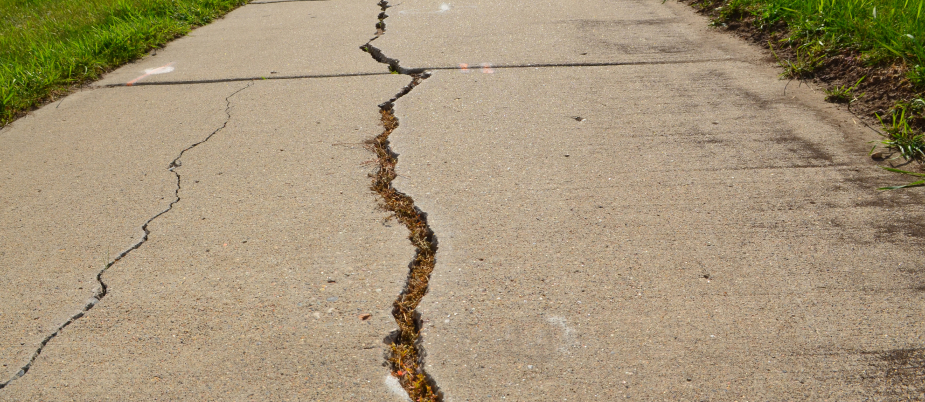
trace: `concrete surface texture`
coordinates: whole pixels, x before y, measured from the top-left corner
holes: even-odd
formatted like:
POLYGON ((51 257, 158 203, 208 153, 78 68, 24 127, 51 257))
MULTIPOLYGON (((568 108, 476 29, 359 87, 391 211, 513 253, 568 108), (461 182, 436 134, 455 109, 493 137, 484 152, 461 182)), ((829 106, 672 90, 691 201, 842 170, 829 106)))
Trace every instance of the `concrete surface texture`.
POLYGON ((159 89, 129 92, 116 90, 83 91, 66 98, 58 105, 50 105, 2 130, 3 145, 0 149, 0 176, 2 180, 0 227, 2 242, 0 258, 4 273, 0 288, 3 298, 0 334, 0 374, 3 382, 18 372, 45 337, 82 307, 97 286, 95 275, 119 253, 142 238, 141 225, 150 217, 167 208, 172 199, 176 179, 165 168, 179 151, 215 129, 225 119, 223 98, 230 89, 217 86, 213 88, 200 88, 180 96, 174 91, 159 89), (142 91, 149 96, 138 97, 142 91))
MULTIPOLYGON (((855 126, 850 115, 821 102, 820 95, 779 80, 755 50, 706 29, 706 22, 681 5, 644 2, 585 2, 564 12, 568 20, 546 7, 521 7, 506 3, 455 2, 441 27, 423 46, 415 29, 429 17, 399 11, 380 47, 414 66, 452 54, 462 61, 484 56, 482 32, 508 29, 501 18, 539 26, 536 41, 550 46, 533 49, 525 59, 577 59, 583 53, 654 64, 592 67, 522 68, 438 72, 399 102, 396 111, 403 123, 393 135, 393 149, 402 156, 396 186, 414 198, 418 207, 427 212, 441 246, 429 296, 424 300, 426 367, 450 400, 611 400, 627 398, 679 400, 843 400, 921 397, 925 387, 914 362, 922 362, 923 322, 921 239, 922 198, 920 192, 884 193, 872 189, 896 179, 875 169, 863 155, 876 136, 855 126), (569 47, 552 38, 569 37, 576 24, 586 29, 584 38, 569 47), (639 47, 608 46, 623 40, 614 30, 630 32, 639 47), (476 10, 484 18, 461 17, 476 10)), ((405 2, 395 9, 435 9, 437 2, 405 2)))
POLYGON ((147 70, 170 66, 174 70, 167 74, 153 74, 140 81, 148 83, 204 80, 277 78, 281 77, 367 74, 384 73, 378 65, 369 62, 368 56, 355 50, 375 34, 374 26, 380 9, 368 1, 350 0, 332 1, 303 1, 251 4, 236 10, 217 22, 195 30, 148 57, 111 73, 94 85, 100 86, 124 84, 144 75, 147 70))
MULTIPOLYGON (((335 81, 312 80, 217 84, 223 94, 211 103, 224 104, 226 96, 245 87, 230 98, 228 125, 182 157, 180 201, 165 215, 151 223, 149 240, 104 275, 110 293, 94 308, 56 337, 27 375, 9 384, 0 396, 18 400, 194 400, 213 399, 326 400, 331 397, 360 400, 386 400, 392 397, 383 385, 382 340, 395 326, 388 307, 403 285, 404 266, 413 255, 401 226, 382 224, 385 214, 377 210, 374 196, 368 191, 369 155, 361 143, 378 127, 377 105, 366 98, 388 98, 405 79, 389 76, 372 79, 342 78, 335 81), (308 94, 338 93, 338 102, 308 94)), ((183 97, 203 88, 138 87, 130 89, 137 98, 149 97, 153 101, 168 94, 183 97)), ((163 164, 150 173, 173 177, 163 164)))
POLYGON ((648 1, 579 1, 560 2, 545 0, 526 3, 510 1, 417 1, 398 2, 388 10, 387 33, 375 43, 390 56, 401 60, 404 67, 458 67, 461 62, 477 68, 483 63, 502 65, 590 63, 670 62, 734 57, 724 44, 700 45, 706 33, 698 29, 703 20, 691 18, 687 10, 680 13, 674 5, 658 4, 648 1))
MULTIPOLYGON (((390 138, 399 161, 396 188, 412 197, 438 238, 437 266, 422 304, 424 367, 447 401, 520 400, 907 400, 925 397, 923 198, 920 190, 877 192, 876 187, 898 181, 864 157, 876 135, 802 85, 787 84, 759 51, 709 28, 687 6, 658 0, 549 2, 407 0, 388 8, 385 33, 372 44, 404 67, 430 69, 433 74, 394 104, 400 125, 390 138)), ((0 266, 4 270, 0 311, 0 384, 0 400, 403 400, 385 365, 386 337, 396 329, 391 303, 402 290, 413 253, 405 228, 386 217, 368 183, 377 163, 363 142, 382 132, 378 105, 396 95, 412 78, 393 74, 357 48, 375 35, 380 8, 374 1, 332 0, 253 3, 78 92, 0 130, 0 266)))

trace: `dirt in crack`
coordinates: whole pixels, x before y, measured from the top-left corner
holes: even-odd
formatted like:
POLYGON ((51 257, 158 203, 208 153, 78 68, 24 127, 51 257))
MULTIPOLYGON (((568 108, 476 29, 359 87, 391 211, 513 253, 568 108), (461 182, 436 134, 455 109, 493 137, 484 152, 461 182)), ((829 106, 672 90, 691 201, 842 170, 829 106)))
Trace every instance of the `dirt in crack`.
POLYGON ((442 401, 442 396, 434 380, 424 370, 423 359, 424 355, 421 340, 422 319, 416 309, 427 292, 429 280, 435 266, 437 247, 437 238, 429 226, 426 214, 416 207, 411 197, 396 190, 392 184, 397 175, 396 168, 398 157, 390 148, 389 136, 400 124, 394 112, 395 102, 410 92, 431 74, 423 69, 407 69, 402 67, 397 59, 390 58, 370 44, 385 33, 386 10, 390 7, 387 1, 381 0, 378 4, 381 10, 376 27, 376 35, 359 48, 371 55, 374 60, 387 66, 391 73, 412 76, 412 81, 391 99, 379 106, 383 130, 381 134, 367 141, 367 145, 377 155, 378 169, 372 176, 371 189, 381 197, 381 208, 387 211, 410 231, 408 237, 415 249, 415 255, 410 264, 405 287, 393 304, 393 312, 398 328, 389 338, 390 344, 386 358, 392 374, 397 379, 413 402, 431 402, 442 401))
MULTIPOLYGON (((381 0, 378 4, 381 10, 382 10, 378 17, 378 21, 376 24, 376 35, 359 48, 363 51, 370 54, 375 61, 387 65, 390 72, 394 74, 401 74, 415 77, 427 75, 426 69, 408 69, 401 66, 399 60, 387 57, 381 50, 372 45, 372 42, 384 35, 386 29, 385 20, 388 17, 385 12, 390 6, 387 1, 381 0)), ((393 102, 408 92, 404 92, 399 94, 390 101, 393 102)))
MULTIPOLYGON (((414 258, 409 265, 409 271, 405 287, 393 304, 393 315, 399 328, 390 338, 391 342, 387 359, 392 372, 413 401, 440 401, 442 398, 434 380, 423 369, 423 352, 420 334, 422 327, 420 316, 416 309, 427 292, 429 280, 434 267, 437 248, 437 239, 427 222, 426 214, 419 210, 411 197, 396 190, 391 183, 397 176, 395 168, 398 161, 397 155, 391 150, 388 137, 399 125, 394 113, 394 99, 380 106, 381 121, 384 129, 382 133, 367 142, 378 158, 378 171, 372 175, 373 180, 371 189, 381 196, 381 208, 392 213, 394 217, 409 230, 409 239, 416 250, 414 258)), ((417 75, 408 87, 395 99, 408 92, 426 77, 417 75)))
POLYGON ((390 6, 386 0, 382 0, 376 4, 380 7, 381 11, 378 17, 378 21, 376 25, 376 35, 371 41, 376 39, 384 34, 386 30, 386 25, 385 21, 388 17, 386 11, 390 6))
POLYGON ((148 219, 141 227, 144 234, 140 240, 123 251, 110 261, 97 273, 95 278, 98 283, 98 287, 94 294, 86 303, 79 312, 72 316, 43 339, 28 361, 12 378, 0 384, 0 389, 4 388, 12 382, 28 373, 46 346, 67 327, 82 317, 108 294, 108 286, 103 279, 103 275, 113 266, 134 251, 138 249, 148 240, 150 233, 148 227, 153 221, 167 213, 181 200, 179 194, 182 187, 181 175, 175 170, 181 166, 181 159, 186 152, 208 141, 215 135, 226 127, 231 118, 230 110, 231 106, 231 98, 238 93, 251 86, 253 81, 246 86, 237 90, 225 98, 226 104, 225 112, 226 118, 222 125, 200 141, 193 144, 181 151, 176 158, 172 160, 168 166, 168 170, 176 176, 176 187, 174 193, 174 199, 165 209, 148 219))

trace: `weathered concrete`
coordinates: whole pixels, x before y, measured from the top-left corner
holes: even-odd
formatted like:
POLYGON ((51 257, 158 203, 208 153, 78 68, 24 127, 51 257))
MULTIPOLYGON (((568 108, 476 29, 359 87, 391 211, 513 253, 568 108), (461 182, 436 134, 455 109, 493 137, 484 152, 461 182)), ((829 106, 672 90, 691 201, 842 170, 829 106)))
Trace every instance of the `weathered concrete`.
POLYGON ((127 83, 145 74, 145 70, 169 65, 174 69, 171 73, 150 75, 137 82, 145 83, 272 77, 378 73, 384 72, 379 66, 368 61, 368 56, 356 49, 376 34, 375 25, 379 11, 374 2, 358 0, 338 0, 334 1, 307 1, 254 4, 239 8, 214 23, 196 30, 150 56, 119 69, 95 84, 100 86, 127 83))
POLYGON ((95 309, 62 332, 29 373, 1 392, 0 397, 16 400, 149 400, 154 399, 385 400, 392 397, 382 382, 387 372, 382 366, 383 339, 394 327, 389 305, 403 285, 405 267, 412 254, 401 225, 382 224, 386 214, 377 210, 374 196, 368 189, 369 153, 360 142, 377 133, 378 113, 374 99, 388 98, 406 80, 402 77, 257 83, 232 97, 229 124, 208 142, 186 153, 177 171, 182 178, 181 201, 150 226, 150 240, 103 276, 111 291, 95 309), (337 100, 311 94, 337 94, 337 100))
POLYGON ((733 58, 736 54, 727 50, 728 42, 714 43, 709 46, 698 46, 704 39, 705 31, 691 27, 701 23, 677 12, 675 7, 648 0, 566 2, 546 0, 528 2, 467 0, 450 2, 430 0, 414 0, 394 3, 388 14, 386 34, 374 43, 391 57, 401 60, 403 66, 410 68, 441 67, 457 67, 463 62, 472 70, 480 70, 482 62, 497 65, 576 63, 598 63, 671 62, 733 58))
MULTIPOLYGON (((216 133, 209 141, 185 153, 177 170, 182 179, 181 202, 149 225, 150 239, 102 276, 110 291, 98 305, 53 338, 26 375, 0 391, 0 400, 244 398, 251 394, 276 399, 386 399, 394 397, 383 383, 382 340, 395 326, 387 310, 402 285, 411 250, 402 227, 386 223, 368 187, 371 154, 359 143, 379 133, 377 105, 408 83, 406 77, 386 76, 101 89, 80 92, 8 126, 0 134, 5 144, 0 159, 4 182, 1 264, 5 269, 1 364, 2 382, 14 377, 47 337, 82 310, 99 286, 94 277, 117 255, 142 240, 141 225, 170 206, 178 183, 169 165, 184 149, 216 133), (267 382, 285 378, 287 382, 266 386, 267 382)), ((97 85, 124 82, 142 67, 161 65, 163 57, 177 62, 173 72, 144 79, 173 81, 248 77, 271 65, 281 74, 383 72, 356 48, 373 35, 377 7, 361 7, 359 2, 322 5, 308 2, 246 7, 141 61, 114 72, 97 85), (289 28, 319 7, 327 14, 369 21, 323 20, 343 28, 310 26, 289 34, 315 33, 319 39, 290 38, 255 22, 261 15, 289 28), (249 36, 279 47, 234 38, 244 24, 255 28, 249 36), (302 64, 292 62, 281 49, 307 52, 302 64), (200 69, 181 68, 186 60, 199 62, 200 69)))
POLYGON ((206 88, 146 88, 134 91, 102 90, 79 92, 64 99, 60 104, 50 105, 0 131, 0 186, 3 190, 0 194, 0 266, 4 271, 0 289, 3 299, 0 322, 0 382, 4 382, 19 371, 45 337, 82 308, 97 286, 95 275, 115 256, 142 238, 140 226, 150 217, 165 209, 172 200, 175 178, 166 168, 178 152, 219 127, 225 119, 223 98, 235 87, 228 85, 216 85, 206 88))
MULTIPOLYGON (((668 24, 632 25, 635 35, 649 37, 649 44, 670 43, 674 35, 658 35, 686 27, 677 35, 705 40, 680 44, 688 58, 716 51, 715 42, 744 62, 728 62, 550 69, 497 69, 491 74, 440 71, 396 105, 401 127, 392 135, 393 147, 401 156, 396 187, 412 196, 441 242, 430 292, 424 301, 426 367, 450 400, 611 400, 627 397, 647 399, 852 400, 866 397, 917 396, 921 389, 900 387, 902 374, 887 379, 884 368, 909 366, 893 358, 898 350, 923 348, 922 247, 922 198, 919 192, 876 192, 875 187, 897 180, 864 157, 875 135, 854 126, 850 115, 822 102, 819 95, 793 85, 785 96, 784 83, 749 47, 699 28, 707 24, 688 10, 653 2, 620 3, 628 16, 659 8, 668 24)), ((509 29, 488 18, 441 25, 440 35, 411 34, 392 25, 382 50, 414 61, 444 58, 479 46, 482 39, 454 33, 509 29)), ((472 2, 483 16, 503 14, 513 6, 472 2)), ((534 15, 528 24, 550 26, 564 23, 556 13, 534 15)), ((583 6, 607 15, 614 2, 583 2, 583 6)), ((416 2, 406 2, 391 12, 420 8, 416 2)), ((597 26, 620 26, 622 22, 602 20, 597 26)))
MULTIPOLYGON (((897 181, 864 157, 875 135, 804 87, 786 84, 755 49, 706 28, 706 21, 682 5, 656 0, 516 3, 508 2, 408 0, 388 9, 387 32, 373 44, 407 68, 436 68, 436 72, 394 106, 400 125, 390 138, 399 155, 397 188, 413 197, 439 239, 436 270, 423 303, 425 366, 449 401, 665 399, 770 400, 924 399, 914 367, 925 360, 921 191, 876 192, 875 187, 897 181)), ((140 225, 170 206, 180 176, 179 203, 150 223, 148 240, 104 273, 108 295, 49 342, 28 373, 0 391, 0 400, 391 400, 396 395, 385 383, 383 338, 396 328, 389 314, 413 253, 404 227, 386 220, 368 186, 374 162, 362 142, 380 133, 378 107, 410 81, 406 76, 362 76, 98 89, 79 92, 1 130, 0 266, 4 271, 0 325, 0 382, 14 376, 46 336, 84 307, 106 262, 143 238, 140 225)), ((249 77, 380 74, 387 70, 357 48, 373 36, 379 8, 374 1, 343 0, 248 5, 102 80, 96 85, 125 84, 148 69, 173 63, 173 72, 145 77, 141 83, 238 80, 249 77)))

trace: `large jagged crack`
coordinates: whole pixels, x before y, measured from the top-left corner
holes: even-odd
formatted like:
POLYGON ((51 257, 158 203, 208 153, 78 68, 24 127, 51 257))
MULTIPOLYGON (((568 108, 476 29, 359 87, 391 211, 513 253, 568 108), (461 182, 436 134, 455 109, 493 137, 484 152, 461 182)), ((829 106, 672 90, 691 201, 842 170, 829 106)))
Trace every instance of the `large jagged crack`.
POLYGON ((390 147, 389 137, 400 123, 394 112, 395 102, 409 93, 431 74, 427 71, 403 68, 397 59, 389 58, 371 43, 385 33, 386 10, 390 7, 387 1, 381 0, 378 4, 381 9, 376 27, 376 35, 360 48, 378 62, 387 65, 391 73, 412 76, 412 81, 390 100, 379 105, 383 132, 366 142, 377 156, 378 168, 372 176, 371 189, 381 197, 381 206, 410 231, 408 237, 415 249, 415 255, 409 266, 409 270, 405 286, 393 304, 393 315, 399 328, 390 337, 390 346, 386 358, 392 374, 414 402, 434 402, 442 400, 442 396, 433 378, 426 373, 423 362, 424 354, 421 342, 422 319, 416 309, 427 292, 430 276, 434 269, 438 241, 427 221, 427 215, 415 206, 414 200, 409 196, 395 189, 392 183, 397 176, 395 168, 398 162, 398 156, 390 147))
POLYGON ((89 298, 81 310, 72 316, 43 339, 28 361, 12 378, 0 384, 0 389, 4 388, 12 382, 27 374, 50 341, 60 334, 64 329, 81 318, 107 295, 109 290, 108 286, 103 279, 104 274, 112 267, 124 258, 147 242, 150 234, 148 227, 155 220, 171 211, 180 200, 180 192, 182 188, 182 177, 176 170, 182 165, 181 160, 185 153, 208 141, 227 126, 231 118, 231 98, 238 93, 251 86, 253 81, 246 86, 235 91, 225 98, 226 104, 225 112, 226 118, 223 124, 203 139, 182 150, 169 164, 167 168, 176 177, 176 187, 174 191, 174 200, 163 210, 149 218, 141 227, 144 234, 141 239, 120 253, 112 260, 107 263, 95 276, 98 286, 93 296, 89 298))

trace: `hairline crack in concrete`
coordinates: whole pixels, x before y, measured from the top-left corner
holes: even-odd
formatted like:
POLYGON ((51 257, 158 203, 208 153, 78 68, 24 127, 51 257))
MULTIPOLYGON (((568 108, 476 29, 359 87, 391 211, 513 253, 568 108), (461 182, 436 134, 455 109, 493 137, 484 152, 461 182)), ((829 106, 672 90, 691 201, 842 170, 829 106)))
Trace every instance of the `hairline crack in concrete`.
POLYGON ((397 379, 413 402, 435 402, 443 399, 435 381, 424 369, 421 339, 422 320, 416 309, 427 291, 429 280, 434 267, 437 248, 437 238, 427 222, 427 214, 416 207, 411 197, 395 189, 392 183, 397 174, 395 170, 398 155, 392 151, 388 137, 400 124, 394 112, 394 103, 411 91, 431 74, 423 69, 407 69, 402 67, 397 59, 388 58, 381 50, 370 44, 386 32, 385 12, 390 6, 386 0, 380 0, 378 4, 381 9, 376 26, 376 35, 359 48, 371 55, 375 61, 387 65, 391 73, 411 76, 413 80, 391 99, 379 105, 383 132, 366 142, 377 156, 378 170, 372 177, 371 189, 381 197, 381 208, 392 213, 394 217, 410 231, 408 237, 415 249, 415 256, 409 264, 409 270, 405 286, 393 304, 393 315, 399 328, 390 338, 390 349, 386 358, 393 376, 397 379))
POLYGON ((181 200, 179 193, 181 189, 181 175, 175 170, 182 165, 181 159, 186 152, 208 141, 216 134, 224 129, 230 121, 231 97, 253 85, 253 81, 248 85, 233 92, 225 98, 226 104, 225 112, 226 118, 223 124, 203 139, 182 150, 168 165, 168 170, 176 176, 176 187, 174 193, 175 198, 165 209, 148 219, 141 227, 144 234, 140 240, 116 256, 113 260, 109 262, 96 274, 95 278, 99 285, 95 293, 85 304, 82 309, 56 328, 53 332, 45 337, 34 352, 29 360, 12 378, 0 384, 0 389, 4 388, 12 382, 24 376, 30 369, 49 342, 71 324, 81 318, 108 294, 108 287, 103 280, 103 275, 113 266, 132 252, 138 249, 147 241, 150 234, 148 227, 153 221, 167 213, 181 200))

